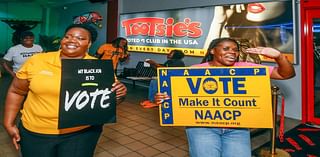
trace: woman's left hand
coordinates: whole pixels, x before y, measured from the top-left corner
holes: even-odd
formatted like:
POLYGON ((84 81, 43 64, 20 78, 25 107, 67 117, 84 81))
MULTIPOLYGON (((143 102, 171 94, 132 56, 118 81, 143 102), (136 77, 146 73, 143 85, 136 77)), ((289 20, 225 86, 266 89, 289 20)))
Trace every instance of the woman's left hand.
POLYGON ((116 79, 115 83, 112 84, 112 89, 111 89, 114 93, 114 91, 116 92, 116 96, 117 100, 121 99, 125 97, 127 93, 127 89, 125 85, 119 81, 117 80, 116 79))
POLYGON ((280 57, 281 53, 281 52, 273 48, 267 47, 257 47, 255 48, 250 48, 246 49, 246 53, 256 54, 268 57, 269 58, 276 59, 280 57))

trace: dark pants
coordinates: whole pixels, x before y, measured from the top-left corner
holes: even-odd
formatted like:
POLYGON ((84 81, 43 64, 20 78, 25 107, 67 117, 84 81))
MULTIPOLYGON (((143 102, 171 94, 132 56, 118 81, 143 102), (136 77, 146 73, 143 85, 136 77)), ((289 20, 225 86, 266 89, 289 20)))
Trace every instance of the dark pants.
POLYGON ((102 131, 102 125, 94 126, 90 127, 80 131, 73 133, 61 135, 49 135, 34 133, 27 130, 20 124, 19 131, 20 129, 21 142, 20 140, 21 152, 23 157, 92 157, 98 140, 102 131))

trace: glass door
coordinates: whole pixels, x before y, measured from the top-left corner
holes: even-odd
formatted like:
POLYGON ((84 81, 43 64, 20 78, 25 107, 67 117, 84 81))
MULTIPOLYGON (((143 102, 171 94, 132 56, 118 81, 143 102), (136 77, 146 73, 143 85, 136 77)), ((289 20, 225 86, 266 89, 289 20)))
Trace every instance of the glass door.
POLYGON ((311 124, 320 125, 320 13, 319 15, 320 8, 318 9, 314 9, 306 10, 306 21, 305 30, 307 31, 306 42, 306 50, 303 55, 306 60, 306 71, 301 75, 306 75, 307 86, 306 103, 306 116, 306 122, 311 124))
POLYGON ((314 18, 313 21, 313 37, 314 51, 313 55, 314 61, 314 105, 313 109, 314 108, 313 112, 314 118, 319 119, 320 117, 320 18, 314 18))

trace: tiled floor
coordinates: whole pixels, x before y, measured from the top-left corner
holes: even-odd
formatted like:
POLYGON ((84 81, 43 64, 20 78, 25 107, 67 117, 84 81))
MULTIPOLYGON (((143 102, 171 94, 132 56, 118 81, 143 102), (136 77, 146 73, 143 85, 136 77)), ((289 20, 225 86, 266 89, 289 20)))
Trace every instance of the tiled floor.
MULTIPOLYGON (((117 124, 106 124, 104 127, 104 131, 101 136, 95 152, 95 157, 188 157, 188 145, 186 140, 186 136, 184 131, 184 127, 161 127, 159 124, 159 110, 155 108, 147 109, 142 108, 139 104, 140 101, 145 99, 147 94, 147 88, 137 86, 136 88, 132 88, 132 85, 127 85, 129 91, 126 99, 122 104, 118 105, 117 112, 117 124)), ((0 157, 19 157, 19 154, 13 148, 11 142, 3 128, 0 124, 0 157)), ((3 103, 7 86, 9 81, 8 76, 0 78, 0 120, 2 125, 3 116, 3 103)), ((267 132, 262 134, 253 138, 252 139, 252 147, 253 149, 268 141, 270 137, 267 132)), ((286 129, 290 129, 300 122, 298 120, 286 119, 286 129)))

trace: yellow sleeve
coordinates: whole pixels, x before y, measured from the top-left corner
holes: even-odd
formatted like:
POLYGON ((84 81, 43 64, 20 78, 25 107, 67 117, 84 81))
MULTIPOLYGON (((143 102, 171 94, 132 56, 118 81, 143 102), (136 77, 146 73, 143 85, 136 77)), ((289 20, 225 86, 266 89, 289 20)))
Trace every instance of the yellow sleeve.
POLYGON ((100 46, 98 50, 97 49, 97 54, 103 54, 103 53, 105 49, 104 46, 105 48, 105 44, 101 46, 100 46))
POLYGON ((27 79, 29 78, 29 74, 33 71, 30 71, 34 68, 32 68, 36 62, 35 63, 35 59, 34 58, 36 57, 30 57, 20 68, 16 73, 16 76, 20 79, 27 79))

